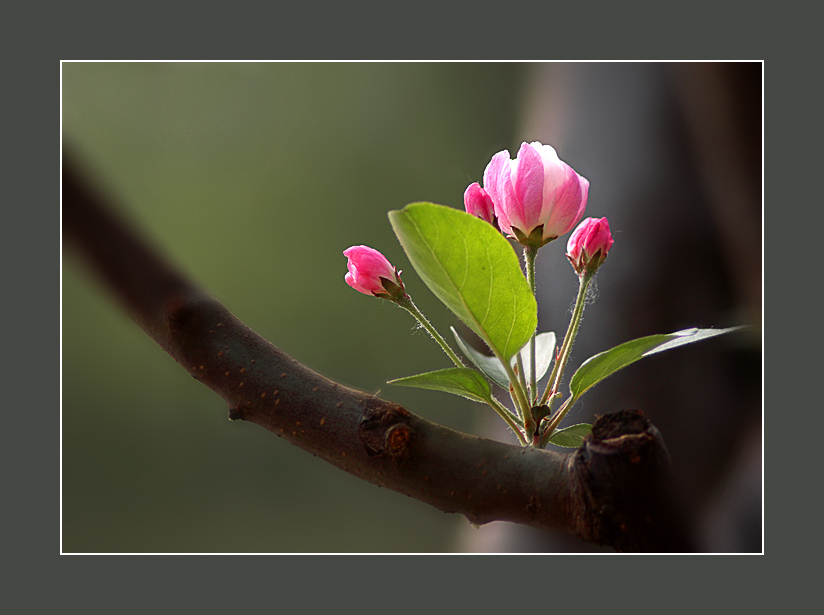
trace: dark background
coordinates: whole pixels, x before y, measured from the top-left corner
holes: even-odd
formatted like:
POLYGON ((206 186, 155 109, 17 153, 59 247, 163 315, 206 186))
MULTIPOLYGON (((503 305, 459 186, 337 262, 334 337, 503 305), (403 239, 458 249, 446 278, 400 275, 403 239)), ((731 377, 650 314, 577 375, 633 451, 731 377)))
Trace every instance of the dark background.
MULTIPOLYGON (((592 184, 587 215, 609 217, 616 243, 597 280, 598 298, 587 310, 571 364, 633 337, 693 327, 761 323, 761 64, 273 63, 63 63, 63 144, 71 148, 132 219, 168 256, 258 332, 298 360, 330 378, 400 403, 419 415, 460 430, 502 438, 490 409, 446 394, 390 387, 386 380, 449 365, 449 361, 404 311, 351 290, 343 281, 346 246, 364 243, 381 250, 402 270, 409 293, 443 334, 455 321, 415 276, 388 224, 385 212, 422 199, 462 208, 462 193, 499 149, 515 151, 522 140, 547 142, 592 184)), ((580 541, 497 524, 473 530, 464 519, 355 479, 251 425, 227 421, 227 409, 217 396, 194 381, 127 318, 70 254, 63 264, 62 548, 64 552, 362 552, 547 551, 589 549, 580 541)), ((576 422, 625 407, 643 410, 665 435, 706 551, 761 551, 761 330, 748 333, 706 342, 638 363, 590 391, 569 419, 576 422)), ((565 238, 541 250, 538 260, 540 328, 564 334, 576 280, 563 254, 565 238)))

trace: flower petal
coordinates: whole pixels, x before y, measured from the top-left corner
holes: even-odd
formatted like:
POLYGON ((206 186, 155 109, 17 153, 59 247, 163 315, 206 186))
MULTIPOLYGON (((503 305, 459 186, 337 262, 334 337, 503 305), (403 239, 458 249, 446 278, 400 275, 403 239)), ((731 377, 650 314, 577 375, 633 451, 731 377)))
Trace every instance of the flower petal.
POLYGON ((524 227, 518 227, 525 235, 529 235, 534 228, 539 225, 545 202, 544 197, 544 166, 542 157, 538 150, 529 144, 523 143, 518 153, 517 166, 513 174, 515 199, 522 219, 524 227))
POLYGON ((580 219, 584 212, 586 205, 586 198, 587 194, 584 190, 584 182, 588 190, 588 182, 577 174, 573 169, 564 163, 560 163, 565 167, 565 180, 557 186, 554 196, 555 204, 544 221, 544 238, 560 236, 570 231, 580 219))
POLYGON ((483 179, 483 188, 491 198, 497 208, 500 201, 498 186, 501 174, 505 168, 507 172, 510 164, 510 156, 508 150, 504 150, 494 155, 485 169, 483 179))

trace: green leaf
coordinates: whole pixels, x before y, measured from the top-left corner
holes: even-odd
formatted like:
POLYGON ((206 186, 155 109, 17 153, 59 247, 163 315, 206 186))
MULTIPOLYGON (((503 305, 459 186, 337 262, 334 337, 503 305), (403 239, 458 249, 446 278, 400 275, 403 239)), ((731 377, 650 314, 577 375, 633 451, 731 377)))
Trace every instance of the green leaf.
POLYGON ((703 329, 693 328, 680 331, 670 335, 671 339, 667 342, 656 347, 644 353, 644 357, 667 350, 713 337, 726 333, 746 328, 743 326, 738 326, 725 329, 703 329))
MULTIPOLYGON (((556 343, 556 337, 554 332, 546 332, 536 335, 536 382, 539 382, 546 374, 554 358, 554 354, 556 343)), ((531 370, 529 342, 519 351, 521 356, 525 372, 526 381, 530 382, 531 370)), ((515 365, 515 358, 513 358, 512 365, 515 365)))
POLYGON ((478 371, 468 368, 449 368, 388 381, 390 384, 443 391, 465 397, 474 401, 484 403, 491 402, 491 389, 488 381, 478 371))
POLYGON ((500 362, 496 357, 486 355, 476 350, 463 339, 453 327, 451 327, 452 332, 458 345, 466 357, 483 373, 491 380, 507 391, 509 385, 509 379, 507 374, 500 362))
POLYGON ((725 329, 689 329, 669 334, 656 335, 645 337, 630 341, 593 356, 583 363, 570 380, 570 391, 576 400, 585 392, 602 380, 619 370, 642 358, 659 352, 744 328, 739 326, 725 329))
MULTIPOLYGON (((459 335, 453 326, 451 329, 457 343, 466 357, 483 373, 491 380, 504 389, 509 389, 509 377, 498 359, 484 354, 476 350, 459 335)), ((536 382, 540 381, 546 374, 553 360, 556 341, 554 332, 547 332, 536 335, 536 353, 537 375, 536 382)), ((528 382, 530 375, 529 342, 520 351, 528 382)), ((511 366, 515 367, 517 354, 510 361, 511 366)))
POLYGON ((549 442, 558 446, 570 448, 576 448, 580 447, 584 439, 592 430, 592 424, 581 423, 557 430, 550 438, 549 442))
POLYGON ((537 305, 520 267, 518 258, 509 242, 491 225, 463 211, 430 203, 413 203, 398 211, 389 212, 390 222, 413 267, 429 288, 441 301, 486 342, 493 352, 508 360, 527 342, 537 326, 537 305))

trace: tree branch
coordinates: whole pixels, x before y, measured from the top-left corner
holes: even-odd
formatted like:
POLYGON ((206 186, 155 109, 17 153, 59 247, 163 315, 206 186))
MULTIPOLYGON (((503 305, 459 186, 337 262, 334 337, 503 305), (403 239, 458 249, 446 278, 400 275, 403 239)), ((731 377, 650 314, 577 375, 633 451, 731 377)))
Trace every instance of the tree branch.
POLYGON ((104 198, 88 184, 67 153, 63 158, 63 230, 67 248, 72 246, 106 285, 113 290, 136 323, 196 379, 219 394, 229 405, 229 419, 253 422, 355 476, 431 504, 441 510, 463 514, 475 525, 500 520, 576 534, 589 541, 628 551, 692 551, 686 526, 672 505, 669 457, 659 432, 637 413, 627 412, 601 417, 582 448, 570 454, 514 446, 463 434, 422 419, 398 405, 337 384, 300 364, 247 327, 222 305, 173 268, 150 245, 109 209, 104 198))

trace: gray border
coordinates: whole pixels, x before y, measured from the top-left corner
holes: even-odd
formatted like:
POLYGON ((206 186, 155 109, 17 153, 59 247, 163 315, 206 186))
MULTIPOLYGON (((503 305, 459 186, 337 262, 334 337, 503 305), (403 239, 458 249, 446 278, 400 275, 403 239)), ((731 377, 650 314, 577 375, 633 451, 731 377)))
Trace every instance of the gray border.
MULTIPOLYGON (((447 558, 426 556, 392 557, 323 557, 282 556, 259 561, 250 557, 221 560, 188 557, 185 562, 155 556, 82 559, 67 556, 29 573, 33 577, 60 580, 53 592, 40 590, 39 595, 51 594, 59 604, 82 603, 132 604, 142 601, 173 605, 172 595, 185 596, 179 603, 192 607, 202 595, 218 608, 244 605, 259 580, 263 604, 281 606, 285 594, 315 609, 328 599, 330 606, 350 604, 379 608, 424 602, 409 596, 421 596, 432 605, 442 591, 469 609, 480 599, 493 610, 498 606, 489 594, 506 598, 508 607, 546 601, 557 609, 560 596, 572 596, 571 603, 593 605, 599 595, 609 600, 638 600, 638 589, 642 588, 645 602, 655 603, 655 598, 673 600, 672 589, 680 588, 684 603, 706 601, 710 589, 719 586, 742 607, 759 593, 758 575, 750 574, 763 562, 683 559, 662 562, 624 558, 619 567, 612 558, 570 557, 548 561, 521 556, 447 558), (227 598, 225 604, 207 589, 217 583, 227 598), (584 583, 601 586, 584 593, 584 583)), ((36 352, 31 336, 54 340, 51 328, 56 326, 50 281, 56 260, 51 241, 52 220, 48 215, 45 233, 42 207, 15 207, 27 223, 17 228, 36 229, 45 244, 32 251, 27 234, 15 234, 12 245, 26 256, 26 274, 11 274, 18 287, 32 289, 31 280, 41 281, 36 287, 45 295, 42 301, 27 299, 29 292, 20 293, 17 304, 37 325, 13 330, 12 348, 22 348, 25 364, 38 366, 35 374, 52 371, 49 353, 36 352)), ((15 516, 24 517, 23 532, 10 532, 11 552, 22 554, 57 554, 52 508, 54 493, 49 489, 30 489, 34 485, 52 485, 57 469, 53 459, 34 453, 31 443, 21 438, 11 458, 23 460, 19 494, 25 488, 25 506, 13 507, 15 516)), ((26 96, 16 97, 24 111, 34 110, 40 121, 17 123, 22 129, 13 146, 17 153, 32 154, 26 180, 20 183, 20 203, 52 204, 58 182, 44 181, 43 159, 48 160, 53 134, 49 121, 54 91, 53 75, 58 59, 47 60, 40 87, 26 85, 26 96), (31 102, 42 102, 44 109, 32 108, 31 102)), ((7 433, 35 433, 36 442, 50 447, 58 435, 56 422, 40 418, 37 426, 16 416, 51 417, 51 402, 31 408, 30 399, 20 399, 23 413, 10 412, 7 433)), ((515 50, 522 57, 566 50, 565 55, 594 54, 592 38, 561 48, 556 38, 565 28, 546 28, 550 48, 516 48, 514 39, 494 48, 515 50)), ((701 55, 727 58, 760 56, 759 50, 744 52, 721 30, 716 13, 712 14, 717 33, 730 47, 710 49, 702 42, 701 55)), ((54 399, 50 392, 43 394, 43 383, 34 375, 24 377, 22 391, 38 391, 38 399, 54 399)), ((778 62, 767 61, 764 73, 777 76, 782 72, 778 62)), ((352 49, 326 52, 354 57, 373 54, 352 49)), ((602 54, 615 54, 606 36, 598 41, 602 54)), ((633 38, 627 31, 609 23, 624 41, 633 38)), ((680 30, 696 41, 696 32, 682 23, 680 30)), ((768 554, 776 540, 764 540, 768 554)), ((484 55, 494 55, 491 40, 484 55)), ((419 53, 407 47, 405 52, 419 57, 419 53)))

